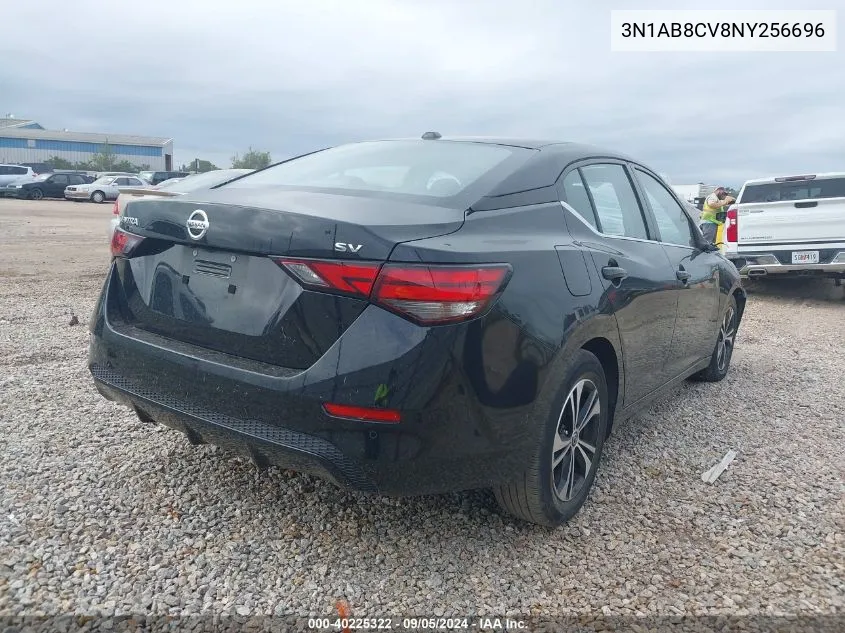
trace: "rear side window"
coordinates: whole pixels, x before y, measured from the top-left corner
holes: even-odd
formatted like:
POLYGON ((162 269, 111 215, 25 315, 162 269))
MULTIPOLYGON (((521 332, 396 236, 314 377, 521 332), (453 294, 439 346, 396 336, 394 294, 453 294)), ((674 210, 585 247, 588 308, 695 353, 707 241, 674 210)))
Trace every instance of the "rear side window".
POLYGON ((763 183, 746 185, 738 202, 745 203, 789 202, 794 201, 845 197, 845 177, 782 182, 763 183))
POLYGON ((26 175, 29 171, 27 167, 11 166, 13 167, 9 167, 9 174, 18 175, 26 175))
POLYGON ((484 180, 492 187, 513 170, 514 163, 520 164, 534 154, 534 150, 481 143, 420 140, 422 141, 388 141, 366 142, 331 148, 291 160, 248 175, 224 186, 228 188, 246 188, 276 186, 333 190, 422 197, 442 200, 457 197, 484 180))
POLYGON ((576 169, 569 173, 562 181, 566 202, 582 216, 594 229, 599 230, 596 216, 580 172, 576 169))
POLYGON ((593 200, 601 232, 613 236, 649 239, 641 209, 625 169, 619 164, 593 164, 581 168, 582 175, 593 200))

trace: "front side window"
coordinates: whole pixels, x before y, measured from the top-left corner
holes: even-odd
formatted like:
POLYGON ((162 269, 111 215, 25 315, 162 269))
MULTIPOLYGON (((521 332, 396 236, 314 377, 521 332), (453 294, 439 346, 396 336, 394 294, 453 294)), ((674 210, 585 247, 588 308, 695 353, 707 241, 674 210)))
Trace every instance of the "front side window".
POLYGON ((651 174, 635 168, 636 176, 644 191, 650 207, 655 217, 661 241, 670 244, 695 247, 696 243, 686 214, 681 206, 667 189, 656 179, 651 174))

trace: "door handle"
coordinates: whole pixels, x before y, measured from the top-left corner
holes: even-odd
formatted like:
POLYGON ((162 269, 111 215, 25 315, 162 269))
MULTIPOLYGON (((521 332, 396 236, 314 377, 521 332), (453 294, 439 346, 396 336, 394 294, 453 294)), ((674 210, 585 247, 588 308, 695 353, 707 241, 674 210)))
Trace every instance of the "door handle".
POLYGON ((683 270, 676 270, 676 278, 685 284, 688 282, 691 276, 690 273, 683 270))
POLYGON ((603 277, 608 280, 613 281, 620 281, 628 276, 627 271, 623 268, 616 266, 606 266, 601 269, 603 277))

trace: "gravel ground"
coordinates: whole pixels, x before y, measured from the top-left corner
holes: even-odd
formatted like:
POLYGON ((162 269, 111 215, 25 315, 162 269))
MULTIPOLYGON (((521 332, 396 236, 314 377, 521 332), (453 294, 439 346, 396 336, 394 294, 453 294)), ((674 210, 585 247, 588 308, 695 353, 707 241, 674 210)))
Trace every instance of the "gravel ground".
POLYGON ((191 447, 178 432, 141 424, 132 413, 99 397, 86 370, 87 323, 108 264, 106 234, 110 206, 59 202, 24 203, 0 200, 0 483, 0 615, 114 612, 162 614, 207 613, 331 615, 336 599, 347 598, 354 615, 705 614, 842 614, 845 607, 845 507, 843 489, 845 433, 845 305, 841 289, 822 284, 754 285, 730 375, 721 384, 689 384, 642 416, 618 426, 608 443, 592 498, 570 524, 553 532, 503 517, 487 491, 397 501, 343 492, 320 480, 277 470, 258 472, 248 463, 213 447, 191 447), (703 484, 699 475, 733 447, 740 456, 714 485, 703 484))

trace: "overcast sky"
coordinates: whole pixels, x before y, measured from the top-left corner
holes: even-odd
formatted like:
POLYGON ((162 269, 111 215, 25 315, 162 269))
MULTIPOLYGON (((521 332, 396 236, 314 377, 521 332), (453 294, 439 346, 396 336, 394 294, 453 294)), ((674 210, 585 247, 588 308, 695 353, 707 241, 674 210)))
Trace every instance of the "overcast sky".
POLYGON ((228 167, 231 155, 250 147, 270 151, 275 160, 332 144, 377 137, 416 136, 429 129, 448 135, 493 135, 550 138, 595 143, 635 155, 677 183, 704 181, 739 185, 745 179, 773 174, 845 170, 845 5, 839 15, 838 53, 611 53, 609 11, 613 8, 774 8, 831 9, 843 1, 725 1, 419 0, 150 0, 129 4, 96 0, 3 2, 0 53, 0 112, 37 120, 47 128, 174 137, 176 164, 200 157, 228 167))

